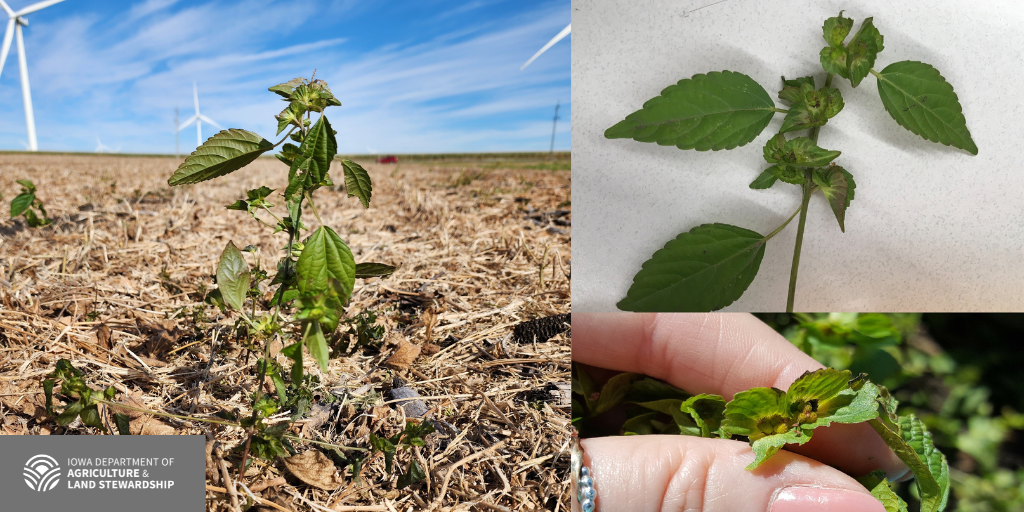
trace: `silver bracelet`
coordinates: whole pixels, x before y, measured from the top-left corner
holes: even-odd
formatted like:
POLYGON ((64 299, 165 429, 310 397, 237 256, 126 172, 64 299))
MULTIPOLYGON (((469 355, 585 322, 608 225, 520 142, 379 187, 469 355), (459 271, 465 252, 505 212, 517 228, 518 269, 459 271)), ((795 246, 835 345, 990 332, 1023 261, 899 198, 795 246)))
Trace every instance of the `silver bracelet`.
POLYGON ((571 464, 572 478, 572 482, 576 490, 576 496, 580 505, 582 512, 593 512, 595 508, 596 492, 591 474, 589 468, 583 465, 583 453, 582 448, 579 442, 577 430, 573 429, 572 434, 571 464))

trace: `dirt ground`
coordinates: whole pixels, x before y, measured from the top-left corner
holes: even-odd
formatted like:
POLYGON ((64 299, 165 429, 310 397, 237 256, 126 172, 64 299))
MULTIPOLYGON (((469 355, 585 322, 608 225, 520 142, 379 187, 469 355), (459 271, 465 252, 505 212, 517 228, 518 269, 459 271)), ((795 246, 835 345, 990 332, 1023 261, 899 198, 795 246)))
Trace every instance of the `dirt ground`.
MULTIPOLYGON (((408 417, 446 426, 425 437, 425 446, 398 450, 394 472, 386 472, 383 457, 370 458, 355 482, 346 452, 303 442, 291 443, 298 454, 321 449, 315 473, 330 482, 318 484, 288 469, 284 459, 253 462, 242 479, 236 477, 246 434, 241 428, 129 411, 132 434, 190 434, 207 436, 207 510, 236 510, 255 503, 253 510, 568 510, 570 333, 548 339, 512 334, 517 323, 557 315, 558 324, 568 321, 571 235, 570 171, 529 168, 543 165, 462 162, 365 164, 373 179, 373 197, 369 210, 341 191, 321 189, 314 196, 321 218, 347 241, 357 262, 381 262, 401 266, 390 278, 358 280, 344 318, 373 311, 380 338, 360 346, 344 322, 331 341, 334 350, 328 372, 320 372, 307 352, 304 367, 320 381, 310 381, 311 410, 288 428, 293 435, 341 446, 368 447, 370 433, 389 436, 401 431, 408 417), (413 456, 425 470, 426 480, 398 490, 396 481, 413 456), (396 400, 395 387, 415 390, 420 401, 396 400), (226 479, 219 468, 223 459, 229 471, 226 479), (402 358, 419 349, 410 364, 402 358), (406 405, 425 405, 425 414, 406 405)), ((168 188, 166 181, 180 161, 172 158, 0 154, 0 352, 0 432, 7 434, 104 434, 77 421, 63 428, 45 411, 42 382, 62 357, 83 371, 91 388, 117 388, 116 401, 144 409, 194 418, 249 417, 256 378, 255 364, 263 349, 232 329, 238 317, 203 302, 214 285, 217 260, 226 243, 257 246, 261 265, 271 273, 288 239, 240 212, 223 208, 261 185, 283 190, 287 169, 274 159, 263 159, 226 177, 187 187, 168 188), (6 219, 10 201, 20 192, 15 179, 32 179, 54 224, 33 230, 20 219, 6 219)), ((286 369, 291 361, 278 353, 283 340, 274 340, 270 351, 286 369)), ((318 224, 308 209, 302 219, 314 228, 318 224)), ((100 407, 109 426, 113 411, 100 407)), ((338 163, 331 177, 343 181, 338 163)), ((252 267, 258 256, 246 254, 252 267)))

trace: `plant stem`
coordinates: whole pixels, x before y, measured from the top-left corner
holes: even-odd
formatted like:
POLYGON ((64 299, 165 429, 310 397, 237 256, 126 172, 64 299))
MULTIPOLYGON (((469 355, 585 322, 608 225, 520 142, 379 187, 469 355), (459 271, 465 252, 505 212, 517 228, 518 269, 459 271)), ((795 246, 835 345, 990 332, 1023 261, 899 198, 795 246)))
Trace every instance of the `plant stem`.
POLYGON ((287 139, 291 134, 294 131, 295 127, 293 126, 286 134, 282 139, 273 145, 273 148, 275 148, 287 139))
POLYGON ((779 113, 788 114, 789 110, 785 109, 775 108, 771 108, 772 112, 777 113, 779 113))
POLYGON ((308 191, 304 191, 304 195, 309 203, 314 214, 321 226, 325 225, 324 224, 320 217, 313 201, 311 195, 308 191))
POLYGON ((808 205, 812 189, 811 169, 805 170, 805 177, 806 181, 803 185, 803 195, 797 234, 792 265, 787 302, 787 313, 793 313, 793 308, 799 263, 808 205))
MULTIPOLYGON (((811 195, 815 188, 812 178, 813 169, 807 169, 805 172, 805 182, 802 188, 803 195, 797 234, 791 271, 787 301, 787 313, 792 313, 793 309, 798 271, 807 211, 811 195)), ((812 142, 816 144, 819 136, 820 126, 816 126, 810 129, 809 136, 812 142)), ((833 79, 833 74, 827 73, 825 81, 825 88, 830 87, 833 79)))
POLYGON ((797 209, 785 222, 765 237, 764 240, 766 242, 772 238, 780 232, 795 218, 798 213, 800 213, 801 209, 797 209))

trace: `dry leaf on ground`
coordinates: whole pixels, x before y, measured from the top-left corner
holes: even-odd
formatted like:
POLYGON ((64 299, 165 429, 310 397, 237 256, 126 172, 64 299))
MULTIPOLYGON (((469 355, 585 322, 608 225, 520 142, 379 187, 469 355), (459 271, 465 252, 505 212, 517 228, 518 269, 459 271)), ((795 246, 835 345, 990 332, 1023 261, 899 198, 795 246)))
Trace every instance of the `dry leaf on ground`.
POLYGON ((344 478, 339 475, 333 462, 319 450, 312 449, 300 454, 282 459, 285 466, 293 475, 306 484, 326 490, 335 490, 345 483, 344 478))

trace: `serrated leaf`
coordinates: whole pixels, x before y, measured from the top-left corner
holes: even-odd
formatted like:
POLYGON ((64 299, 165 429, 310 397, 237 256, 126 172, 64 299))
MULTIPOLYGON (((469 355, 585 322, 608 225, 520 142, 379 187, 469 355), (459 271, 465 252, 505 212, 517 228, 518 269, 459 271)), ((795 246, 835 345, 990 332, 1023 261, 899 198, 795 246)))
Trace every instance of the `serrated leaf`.
POLYGON ((337 280, 339 284, 339 297, 342 303, 347 303, 351 296, 355 277, 355 263, 350 249, 340 237, 329 227, 321 226, 313 234, 306 243, 296 265, 297 283, 298 291, 302 294, 315 294, 326 291, 329 277, 337 280))
POLYGON ((130 417, 126 414, 118 413, 114 413, 114 421, 119 434, 120 435, 131 435, 130 428, 130 417))
POLYGON ((765 252, 765 237, 753 231, 725 224, 706 224, 681 234, 652 255, 635 277, 626 297, 617 304, 617 308, 628 311, 660 311, 689 312, 717 310, 727 306, 740 297, 754 279, 765 252))
POLYGON ((389 265, 382 263, 360 263, 355 265, 355 278, 387 277, 394 273, 398 267, 389 265))
POLYGON ((11 218, 17 217, 29 209, 32 203, 35 199, 35 195, 27 192, 17 195, 12 201, 10 206, 11 218))
POLYGON ((692 397, 683 402, 680 406, 681 412, 689 414, 700 429, 701 437, 710 437, 719 430, 724 419, 724 412, 726 404, 725 400, 720 395, 704 394, 700 394, 692 397))
POLYGON ((893 491, 888 482, 884 477, 879 479, 872 486, 866 486, 870 491, 872 496, 882 503, 885 508, 886 512, 907 512, 908 508, 906 503, 893 491))
POLYGON ((639 374, 627 373, 623 373, 614 376, 607 381, 602 387, 599 397, 594 405, 593 414, 598 415, 606 412, 623 401, 626 396, 633 381, 637 380, 641 377, 639 374))
POLYGON ((348 159, 343 159, 342 164, 344 171, 346 191, 349 197, 358 197, 364 206, 364 208, 368 208, 372 193, 372 185, 370 177, 367 171, 358 164, 348 159))
POLYGON ((725 419, 722 423, 721 428, 722 432, 726 434, 747 436, 752 441, 765 436, 780 434, 789 430, 792 417, 786 392, 775 388, 759 387, 737 393, 726 405, 724 412, 725 419))
POLYGON ((812 90, 815 86, 815 81, 813 76, 806 76, 795 79, 787 80, 783 75, 783 88, 779 93, 779 98, 790 103, 799 103, 802 99, 802 86, 805 84, 811 85, 812 90))
POLYGON ((818 186, 828 200, 842 231, 845 232, 845 227, 844 225, 846 208, 849 206, 852 194, 849 194, 850 188, 846 178, 848 174, 842 167, 836 166, 831 166, 824 168, 814 169, 813 180, 818 186))
POLYGON ((978 150, 967 128, 961 105, 953 88, 934 67, 924 63, 913 61, 902 61, 891 64, 877 74, 879 95, 886 110, 898 124, 927 140, 957 147, 976 155, 978 150))
POLYGON ((309 131, 300 148, 303 154, 309 158, 307 187, 318 184, 324 180, 330 169, 330 165, 337 152, 337 144, 334 132, 325 115, 321 116, 309 131))
POLYGON ((772 166, 761 173, 748 187, 752 189, 767 189, 772 187, 779 178, 775 176, 772 166))
POLYGON ((83 408, 80 414, 83 424, 99 429, 106 432, 106 428, 103 424, 99 414, 97 404, 92 404, 83 408))
POLYGON ((823 36, 827 44, 833 47, 837 47, 842 46, 845 40, 852 28, 853 20, 842 16, 844 11, 840 11, 839 16, 828 18, 823 25, 823 36))
POLYGON ((801 89, 798 101, 794 102, 786 115, 779 133, 808 129, 817 126, 823 126, 831 118, 838 114, 844 106, 842 96, 838 89, 832 88, 823 88, 815 91, 811 84, 804 84, 801 89))
POLYGON ((800 185, 804 184, 806 181, 806 174, 804 168, 796 167, 781 164, 777 164, 768 168, 765 172, 771 172, 775 178, 789 184, 800 185))
POLYGON ((169 186, 176 186, 197 183, 225 175, 246 166, 265 152, 273 149, 273 144, 252 132, 233 128, 219 132, 207 140, 188 157, 177 169, 168 180, 169 186))
POLYGON ((82 400, 78 400, 67 405, 65 409, 56 419, 57 424, 63 426, 67 426, 75 420, 83 410, 83 405, 82 400))
POLYGON ((755 455, 755 460, 744 469, 751 470, 755 469, 787 444, 803 444, 807 442, 811 439, 811 432, 806 432, 799 429, 794 429, 782 433, 762 437, 751 443, 751 448, 755 455))
POLYGON ((233 242, 229 241, 222 253, 217 267, 217 282, 222 298, 226 304, 237 311, 241 311, 245 298, 250 286, 251 277, 248 265, 243 256, 233 242))
POLYGON ((787 398, 793 406, 797 407, 797 412, 809 401, 814 400, 819 404, 833 398, 843 390, 849 388, 849 381, 852 373, 848 370, 839 370, 832 368, 823 368, 813 371, 805 372, 792 384, 787 392, 787 398))
POLYGON ((826 46, 820 52, 820 62, 823 68, 826 72, 838 75, 844 78, 849 78, 848 54, 846 47, 836 47, 826 46))
POLYGON ((853 87, 857 87, 864 77, 868 75, 875 61, 878 52, 883 51, 883 37, 874 26, 871 17, 865 19, 857 33, 847 46, 847 63, 849 71, 849 78, 853 87))
POLYGON ((411 459, 409 468, 404 474, 399 477, 396 483, 396 488, 401 489, 425 479, 426 475, 425 473, 417 461, 413 458, 411 459))
POLYGON ((818 146, 808 137, 798 137, 787 141, 784 135, 780 133, 766 143, 763 150, 764 159, 769 163, 776 163, 799 167, 820 167, 828 164, 840 156, 841 152, 823 149, 818 146))
POLYGON ((320 322, 312 321, 306 324, 305 329, 305 334, 303 342, 306 346, 322 371, 326 372, 329 361, 329 349, 319 323, 320 322))
POLYGON ((286 99, 290 98, 292 93, 296 87, 306 82, 305 78, 300 77, 290 80, 290 81, 273 86, 268 89, 269 91, 274 92, 286 99))
MULTIPOLYGON (((900 435, 907 444, 914 449, 920 459, 928 468, 940 489, 939 495, 940 499, 936 510, 943 510, 947 503, 950 485, 948 464, 944 455, 934 445, 931 434, 927 430, 923 423, 913 415, 900 417, 898 425, 900 430, 900 435)), ((924 501, 922 491, 922 503, 924 501)))
POLYGON ((680 389, 653 378, 646 377, 633 383, 627 395, 626 401, 636 403, 665 399, 677 399, 681 402, 691 397, 691 395, 680 389))
POLYGON ((269 188, 265 186, 261 186, 260 188, 256 189, 252 189, 247 191, 247 197, 249 201, 254 201, 264 199, 270 195, 274 190, 269 188))
POLYGON ((819 427, 826 427, 833 423, 851 424, 860 423, 874 419, 878 416, 877 398, 878 390, 874 384, 867 382, 864 386, 857 390, 849 388, 843 390, 830 399, 820 402, 817 408, 815 420, 800 425, 805 430, 812 430, 819 427))
POLYGON ((247 211, 249 207, 249 203, 243 200, 236 200, 236 202, 225 206, 225 208, 230 210, 247 211))
POLYGON ((674 145, 681 149, 712 150, 730 149, 750 143, 763 131, 773 117, 775 105, 768 93, 752 78, 737 72, 723 71, 695 75, 663 90, 661 95, 646 102, 642 109, 631 114, 605 132, 607 138, 632 138, 641 142, 655 142, 661 145, 674 145))
POLYGON ((937 512, 944 507, 948 493, 948 469, 945 465, 945 457, 935 450, 930 437, 918 420, 910 416, 908 421, 909 431, 902 433, 904 418, 900 418, 897 427, 901 432, 894 431, 877 418, 868 422, 879 434, 894 453, 908 466, 915 476, 920 496, 922 512, 937 512), (922 453, 937 454, 941 461, 936 473, 942 475, 944 466, 946 482, 945 488, 939 484, 930 466, 929 462, 922 458, 918 451, 922 453), (917 422, 918 429, 913 428, 912 422, 917 422), (908 439, 913 441, 914 445, 909 444, 908 439))

